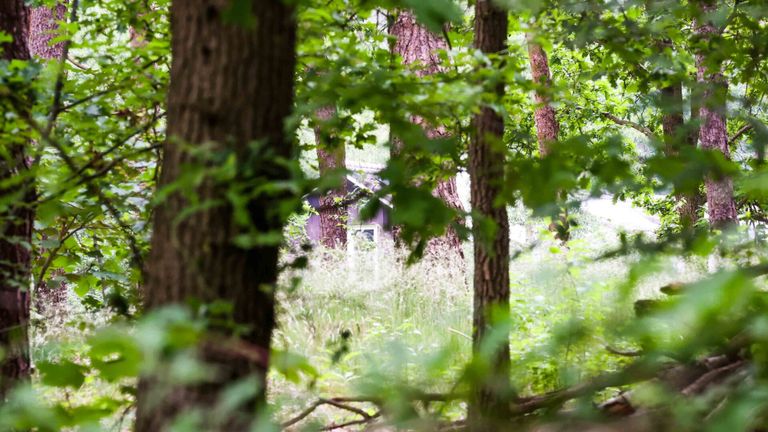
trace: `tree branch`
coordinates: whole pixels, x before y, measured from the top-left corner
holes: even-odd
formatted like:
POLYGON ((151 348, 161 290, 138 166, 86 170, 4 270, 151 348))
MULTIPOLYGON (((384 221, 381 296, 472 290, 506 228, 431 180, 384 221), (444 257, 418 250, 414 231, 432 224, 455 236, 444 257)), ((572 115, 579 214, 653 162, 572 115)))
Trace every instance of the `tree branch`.
POLYGON ((732 136, 728 139, 728 144, 729 146, 734 144, 741 136, 748 132, 752 129, 752 125, 749 125, 749 124, 742 127, 732 136))
MULTIPOLYGON (((88 191, 96 196, 100 204, 104 206, 109 214, 115 221, 118 226, 125 235, 132 253, 132 263, 136 268, 143 269, 143 259, 133 230, 122 219, 122 214, 106 196, 101 189, 95 186, 91 181, 87 181, 85 185, 88 191)), ((24 119, 31 128, 40 134, 42 140, 53 147, 67 166, 73 172, 77 172, 79 168, 71 156, 65 150, 62 145, 51 136, 48 130, 36 122, 28 113, 24 113, 20 111, 24 119)))
MULTIPOLYGON (((344 402, 359 402, 376 403, 371 400, 364 400, 357 398, 334 398, 328 399, 324 398, 320 398, 295 417, 281 424, 281 428, 285 429, 301 421, 307 417, 320 407, 324 405, 329 405, 360 415, 365 422, 369 421, 380 415, 380 411, 372 415, 363 410, 350 405, 344 402)), ((332 428, 339 428, 345 426, 339 425, 332 428)), ((333 430, 331 429, 322 429, 325 430, 333 430)), ((361 423, 353 423, 357 425, 361 423)), ((344 425, 348 426, 351 424, 346 424, 344 425)))
POLYGON ((601 115, 607 119, 619 125, 629 127, 636 130, 640 132, 649 138, 654 139, 658 137, 654 134, 652 130, 645 126, 638 123, 627 120, 622 119, 610 113, 606 112, 602 112, 601 115))
MULTIPOLYGON (((380 406, 387 402, 384 399, 375 397, 359 396, 347 397, 320 398, 297 415, 281 424, 281 428, 285 429, 303 420, 320 407, 326 405, 330 405, 362 416, 364 420, 356 420, 360 423, 346 423, 342 425, 332 425, 320 430, 331 430, 356 424, 363 424, 373 420, 381 415, 381 410, 373 414, 369 414, 363 410, 349 405, 351 403, 368 403, 380 406)), ((448 402, 464 398, 467 395, 457 394, 419 393, 409 398, 412 401, 416 401, 425 403, 432 402, 448 402)))

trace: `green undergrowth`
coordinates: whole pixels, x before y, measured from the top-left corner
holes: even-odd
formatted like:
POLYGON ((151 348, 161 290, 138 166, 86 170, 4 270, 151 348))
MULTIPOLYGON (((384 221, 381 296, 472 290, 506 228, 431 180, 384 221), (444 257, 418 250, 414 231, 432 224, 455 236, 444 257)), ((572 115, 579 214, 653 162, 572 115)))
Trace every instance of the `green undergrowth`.
MULTIPOLYGON (((312 365, 313 373, 289 377, 276 373, 272 375, 271 399, 281 419, 289 418, 320 397, 397 393, 408 387, 441 394, 460 390, 471 357, 472 271, 469 260, 431 256, 411 266, 406 265, 405 254, 385 246, 351 255, 344 251, 316 250, 309 257, 309 268, 284 277, 285 284, 294 277, 299 283, 282 291, 279 327, 274 340, 279 349, 290 349, 312 365)), ((681 277, 692 278, 703 270, 701 264, 680 259, 650 263, 652 275, 636 279, 631 290, 626 284, 632 264, 639 260, 634 256, 600 259, 619 244, 617 231, 584 213, 574 239, 566 245, 557 244, 545 230, 546 223, 524 222, 535 235, 528 244, 512 244, 518 252, 511 262, 511 303, 509 323, 511 329, 512 381, 520 395, 536 394, 556 389, 625 365, 631 358, 614 353, 636 349, 616 335, 634 316, 634 299, 659 297, 658 288, 681 277)), ((325 425, 355 417, 337 409, 325 407, 316 411, 307 421, 325 425)), ((464 414, 463 404, 449 404, 436 411, 443 417, 458 418, 464 414)), ((464 257, 471 257, 471 247, 465 248, 464 257)))

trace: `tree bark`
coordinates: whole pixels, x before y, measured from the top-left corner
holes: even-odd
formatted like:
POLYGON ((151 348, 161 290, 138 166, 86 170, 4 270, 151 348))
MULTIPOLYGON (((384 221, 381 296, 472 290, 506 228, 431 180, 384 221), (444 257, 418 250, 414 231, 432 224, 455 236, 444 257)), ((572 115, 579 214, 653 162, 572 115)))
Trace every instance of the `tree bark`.
POLYGON ((192 299, 207 303, 222 300, 232 305, 232 320, 248 329, 234 335, 231 328, 213 328, 210 342, 199 347, 202 357, 216 367, 217 373, 201 385, 183 385, 164 382, 162 376, 147 377, 139 381, 136 430, 140 432, 164 431, 177 415, 196 408, 205 412, 212 408, 227 385, 254 375, 262 381, 258 397, 230 415, 224 424, 215 424, 206 416, 200 430, 245 431, 254 417, 255 406, 264 403, 264 389, 275 317, 274 288, 278 273, 278 245, 236 246, 232 239, 249 230, 238 222, 227 193, 233 185, 244 188, 250 228, 260 233, 281 232, 286 216, 280 212, 286 197, 262 192, 264 186, 287 180, 290 172, 274 159, 295 157, 294 147, 284 132, 284 121, 291 112, 295 63, 296 26, 293 9, 280 0, 252 0, 251 7, 256 24, 252 28, 223 21, 222 12, 231 5, 228 0, 188 0, 171 4, 172 63, 168 105, 168 140, 165 144, 160 187, 175 182, 189 163, 213 165, 225 157, 201 158, 184 149, 212 144, 213 154, 233 154, 238 162, 236 179, 226 181, 207 179, 195 191, 200 202, 219 201, 219 205, 198 210, 179 221, 176 217, 191 205, 182 193, 172 193, 157 209, 147 269, 145 305, 149 310, 172 304, 184 304, 192 299), (232 349, 226 341, 232 341, 239 349, 232 349))
MULTIPOLYGON (((28 332, 29 314, 29 288, 31 284, 31 239, 34 216, 34 206, 35 196, 33 179, 26 160, 26 140, 17 136, 7 136, 2 139, 7 148, 7 154, 0 157, 0 181, 4 182, 14 177, 20 177, 22 181, 20 188, 11 190, 0 190, 0 195, 14 195, 18 196, 8 209, 0 213, 0 298, 0 347, 5 352, 0 364, 1 374, 0 380, 0 401, 4 400, 12 387, 29 379, 30 367, 28 332)), ((12 36, 13 40, 1 46, 3 60, 29 60, 30 56, 28 48, 28 17, 29 11, 23 0, 5 0, 0 3, 0 31, 12 36)), ((1 130, 9 130, 10 126, 4 126, 1 130)))
MULTIPOLYGON (((342 178, 342 184, 321 197, 319 210, 321 242, 326 248, 344 248, 347 243, 347 227, 348 219, 347 206, 343 204, 347 194, 346 179, 342 178)), ((331 172, 346 169, 346 153, 344 143, 333 143, 335 136, 324 136, 322 128, 318 126, 315 130, 319 174, 321 178, 331 172)), ((333 118, 336 112, 334 107, 328 106, 320 109, 315 113, 319 121, 325 122, 333 118)))
MULTIPOLYGON (((696 103, 692 101, 691 116, 689 124, 685 125, 684 114, 684 101, 681 81, 661 89, 662 119, 662 129, 666 155, 673 156, 679 154, 680 146, 685 145, 696 147, 698 139, 699 129, 695 124, 698 120, 698 108, 696 103)), ((681 227, 685 231, 692 229, 698 220, 698 209, 703 203, 703 198, 698 191, 677 194, 676 198, 678 202, 678 213, 681 227)))
MULTIPOLYGON (((712 62, 710 51, 714 37, 720 33, 711 21, 706 21, 706 17, 702 17, 703 22, 697 23, 696 33, 708 46, 696 55, 698 81, 703 88, 702 103, 700 110, 701 125, 700 138, 702 148, 708 150, 715 150, 721 152, 726 158, 730 158, 727 133, 726 106, 728 90, 728 84, 722 70, 722 62, 712 62)), ((705 179, 709 221, 712 228, 724 228, 737 222, 737 212, 734 197, 732 178, 711 175, 705 179)), ((699 8, 703 15, 716 11, 716 2, 712 0, 699 0, 699 8)))
MULTIPOLYGON (((442 36, 433 33, 418 23, 414 15, 410 11, 402 10, 389 31, 396 38, 392 48, 393 53, 401 57, 404 65, 416 65, 415 74, 420 77, 436 74, 444 70, 439 54, 440 50, 448 50, 448 44, 442 36)), ((449 251, 463 258, 463 254, 460 237, 453 227, 449 226, 443 236, 432 240, 428 243, 427 250, 433 254, 442 253, 449 251)), ((458 194, 455 175, 440 180, 432 192, 433 196, 440 198, 448 207, 463 213, 463 208, 458 194)), ((443 125, 432 125, 420 116, 412 116, 410 121, 422 127, 429 139, 445 138, 450 135, 443 125)), ((400 149, 394 148, 396 154, 400 149)))
POLYGON ((551 76, 546 53, 542 47, 533 40, 533 35, 527 34, 527 43, 531 70, 533 81, 538 87, 534 94, 534 99, 536 106, 534 115, 540 155, 545 156, 551 152, 550 144, 557 141, 560 128, 559 122, 557 121, 555 108, 551 106, 551 99, 548 92, 551 88, 551 76))
MULTIPOLYGON (((490 236, 485 224, 478 220, 473 221, 474 273, 473 343, 476 361, 487 362, 489 370, 487 376, 475 385, 469 407, 469 423, 472 430, 488 431, 497 430, 494 426, 495 421, 507 417, 508 407, 503 400, 509 385, 510 357, 508 333, 499 338, 500 342, 487 359, 482 358, 481 348, 488 343, 487 339, 495 323, 493 316, 500 312, 509 313, 509 228, 506 206, 497 202, 501 194, 505 168, 506 150, 503 142, 504 120, 488 106, 483 106, 472 122, 472 135, 469 147, 469 170, 471 181, 471 200, 474 213, 493 224, 495 228, 490 236)), ((499 53, 506 48, 508 20, 507 12, 499 9, 489 0, 478 0, 476 4, 475 23, 475 47, 485 53, 499 53)), ((500 97, 504 92, 504 84, 499 84, 495 90, 500 97)))
MULTIPOLYGON (((551 103, 551 99, 548 93, 552 86, 550 70, 546 53, 541 45, 535 42, 533 34, 526 34, 530 65, 533 81, 538 87, 534 94, 534 101, 536 105, 534 114, 540 157, 546 157, 552 151, 551 145, 557 141, 560 129, 555 110, 551 103)), ((567 209, 563 208, 555 221, 550 224, 549 228, 554 234, 556 239, 564 243, 570 239, 570 226, 567 209)))
POLYGON ((64 20, 66 16, 67 8, 63 1, 52 8, 46 7, 36 7, 31 9, 29 21, 30 32, 29 37, 29 48, 31 55, 37 57, 48 60, 55 59, 60 59, 63 53, 65 43, 63 42, 52 44, 52 40, 56 38, 58 29, 58 22, 64 20))

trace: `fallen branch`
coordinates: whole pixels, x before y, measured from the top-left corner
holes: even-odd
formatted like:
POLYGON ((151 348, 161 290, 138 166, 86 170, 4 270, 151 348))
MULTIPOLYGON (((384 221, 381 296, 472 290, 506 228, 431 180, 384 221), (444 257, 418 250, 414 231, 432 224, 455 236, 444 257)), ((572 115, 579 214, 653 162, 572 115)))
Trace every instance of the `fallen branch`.
MULTIPOLYGON (((294 417, 282 423, 280 428, 284 429, 294 425, 306 418, 323 405, 329 405, 354 413, 363 417, 364 422, 353 424, 363 424, 381 416, 381 409, 374 414, 369 414, 362 409, 349 405, 351 403, 367 403, 381 406, 385 404, 386 400, 382 398, 362 396, 346 397, 320 398, 294 417)), ((464 395, 456 394, 420 393, 408 398, 410 400, 424 403, 437 402, 448 402, 459 399, 463 399, 464 395)), ((350 424, 333 425, 334 429, 352 425, 350 424)), ((324 430, 333 430, 331 429, 321 429, 324 430)))
POLYGON ((681 393, 686 396, 689 396, 699 394, 711 384, 726 376, 731 372, 745 366, 747 361, 741 360, 735 362, 719 368, 710 371, 701 376, 695 381, 686 387, 681 393))
POLYGON ((334 424, 318 429, 321 431, 329 431, 351 426, 365 424, 369 423, 374 420, 381 416, 381 412, 380 411, 367 418, 356 420, 351 421, 339 424, 334 424))
POLYGON ((513 415, 518 416, 532 413, 540 409, 561 405, 567 401, 592 394, 610 387, 617 387, 632 384, 654 378, 657 374, 660 366, 638 361, 621 372, 602 375, 590 381, 578 384, 572 387, 551 392, 543 395, 522 399, 513 404, 511 408, 513 415))
MULTIPOLYGON (((376 403, 370 400, 363 400, 363 398, 331 398, 333 399, 320 398, 295 417, 281 424, 281 428, 285 429, 301 421, 307 417, 320 407, 325 405, 329 405, 354 413, 363 417, 362 421, 367 422, 381 415, 380 411, 372 415, 363 410, 347 404, 350 402, 361 402, 376 403)), ((333 429, 353 425, 351 424, 345 424, 343 425, 338 425, 322 430, 331 430, 333 429)), ((363 424, 361 423, 352 423, 355 424, 363 424)))

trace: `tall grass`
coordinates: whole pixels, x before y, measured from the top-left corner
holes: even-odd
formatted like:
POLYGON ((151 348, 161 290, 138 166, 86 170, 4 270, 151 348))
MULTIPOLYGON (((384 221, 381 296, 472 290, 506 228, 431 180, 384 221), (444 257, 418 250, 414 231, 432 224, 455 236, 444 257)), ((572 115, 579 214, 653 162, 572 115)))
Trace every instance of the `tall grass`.
MULTIPOLYGON (((277 374, 272 374, 272 400, 282 416, 297 411, 317 397, 348 395, 369 389, 372 379, 409 383, 437 391, 448 391, 471 359, 472 262, 436 255, 407 267, 403 253, 386 246, 350 255, 344 252, 320 249, 311 253, 308 269, 284 276, 285 286, 291 277, 301 278, 296 287, 282 290, 279 324, 274 345, 304 355, 319 371, 318 378, 292 383, 277 374)), ((701 264, 680 259, 646 264, 655 267, 651 277, 640 278, 628 291, 624 285, 638 256, 601 259, 602 255, 619 245, 617 230, 587 214, 578 215, 580 223, 567 247, 557 244, 546 230, 546 223, 512 208, 510 220, 522 235, 513 240, 512 249, 519 252, 511 262, 511 344, 514 383, 520 393, 540 393, 619 366, 628 360, 609 352, 608 347, 623 348, 615 330, 634 316, 632 305, 636 298, 658 297, 658 287, 681 278, 689 280, 704 271, 701 264)), ((339 410, 319 410, 314 419, 323 425, 339 419, 339 410)), ((464 255, 471 257, 470 243, 464 255)))

